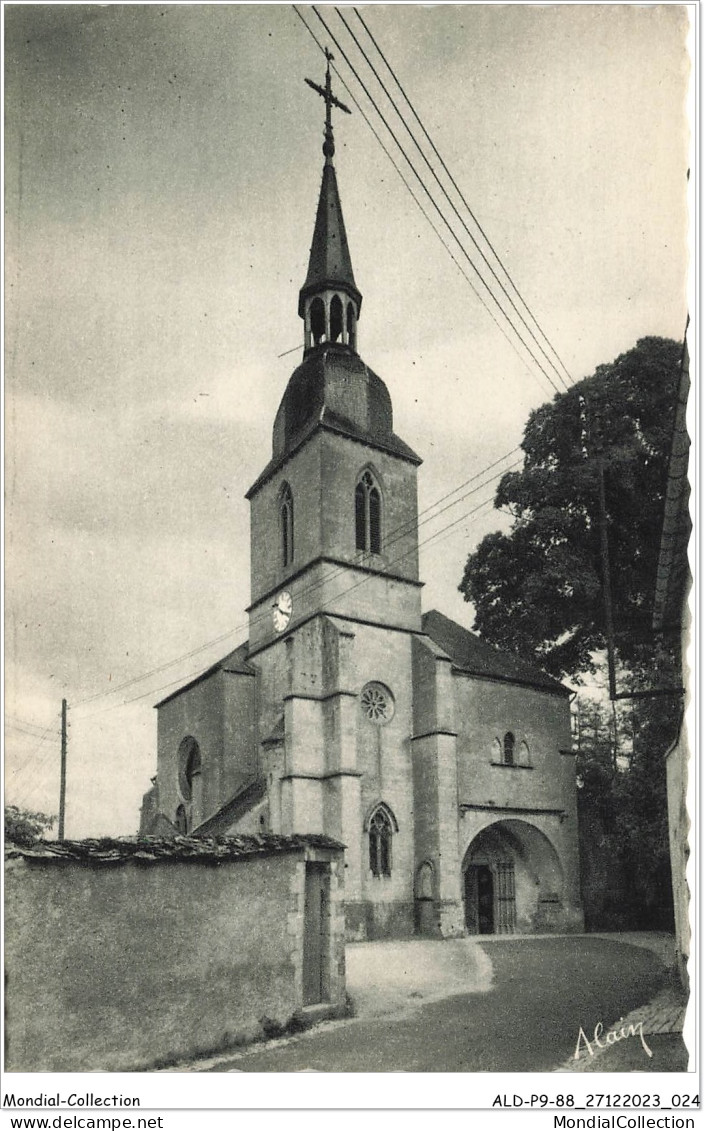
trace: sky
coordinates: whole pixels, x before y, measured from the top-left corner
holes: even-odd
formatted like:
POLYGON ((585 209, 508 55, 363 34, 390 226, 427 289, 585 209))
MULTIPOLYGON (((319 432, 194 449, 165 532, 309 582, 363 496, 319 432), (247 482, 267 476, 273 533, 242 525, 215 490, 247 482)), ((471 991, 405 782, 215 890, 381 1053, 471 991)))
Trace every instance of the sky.
MULTIPOLYGON (((302 80, 324 81, 321 53, 291 6, 270 4, 5 5, 5 593, 6 802, 58 812, 60 700, 69 705, 66 835, 74 837, 136 833, 140 800, 156 768, 156 701, 246 639, 249 596, 249 515, 244 493, 270 459, 273 418, 303 344, 296 300, 306 272, 322 166, 322 103, 302 80)), ((686 315, 688 10, 685 5, 369 5, 362 13, 469 204, 575 381, 651 334, 681 338, 686 315)), ((451 259, 354 105, 352 116, 337 115, 335 161, 356 281, 364 297, 357 348, 390 389, 396 432, 422 456, 418 502, 422 511, 519 444, 529 413, 554 395, 544 377, 518 356, 451 259)), ((473 612, 457 591, 467 555, 485 535, 508 521, 490 508, 461 517, 493 493, 493 483, 422 527, 421 570, 424 609, 438 608, 471 628, 473 612)), ((364 64, 332 7, 320 10, 359 71, 364 64)), ((336 64, 365 110, 370 107, 338 51, 336 64)), ((310 6, 301 6, 310 28, 330 42, 310 6)))

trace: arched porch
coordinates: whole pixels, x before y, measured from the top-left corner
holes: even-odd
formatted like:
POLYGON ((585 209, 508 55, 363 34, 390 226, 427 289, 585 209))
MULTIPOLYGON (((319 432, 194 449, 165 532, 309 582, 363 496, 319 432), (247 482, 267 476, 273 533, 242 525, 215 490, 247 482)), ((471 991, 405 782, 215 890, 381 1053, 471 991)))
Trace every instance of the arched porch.
POLYGON ((462 865, 462 885, 465 925, 469 934, 522 934, 565 929, 565 899, 563 870, 556 849, 545 834, 526 820, 506 819, 494 822, 480 831, 468 846, 462 865))

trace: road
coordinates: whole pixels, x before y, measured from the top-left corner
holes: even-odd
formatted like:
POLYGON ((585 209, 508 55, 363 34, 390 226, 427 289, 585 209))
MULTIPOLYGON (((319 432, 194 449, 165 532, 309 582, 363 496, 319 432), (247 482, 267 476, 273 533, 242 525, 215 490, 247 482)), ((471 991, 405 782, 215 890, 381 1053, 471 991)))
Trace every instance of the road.
MULTIPOLYGON (((599 1020, 607 1027, 655 996, 665 978, 665 970, 652 952, 611 941, 581 937, 511 940, 486 948, 494 968, 494 988, 488 992, 465 994, 420 1006, 402 1016, 352 1020, 305 1033, 275 1047, 260 1045, 221 1060, 208 1071, 271 1072, 319 1071, 380 1072, 401 1071, 416 1072, 551 1071, 574 1055, 580 1027, 590 1036, 599 1020)), ((642 1051, 644 1071, 657 1069, 642 1051)), ((601 1070, 611 1070, 604 1059, 601 1070)))

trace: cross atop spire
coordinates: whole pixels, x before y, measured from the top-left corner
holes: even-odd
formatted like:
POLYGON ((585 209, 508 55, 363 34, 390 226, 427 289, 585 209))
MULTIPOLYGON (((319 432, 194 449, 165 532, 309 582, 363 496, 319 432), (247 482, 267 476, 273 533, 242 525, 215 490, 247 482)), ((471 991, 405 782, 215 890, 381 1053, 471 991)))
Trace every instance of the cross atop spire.
POLYGON ((349 115, 352 111, 332 94, 331 83, 330 62, 335 58, 326 46, 325 53, 327 63, 325 81, 326 86, 322 87, 308 78, 304 80, 308 85, 323 97, 326 107, 325 139, 323 149, 327 164, 331 164, 335 151, 332 124, 331 110, 333 105, 349 115))

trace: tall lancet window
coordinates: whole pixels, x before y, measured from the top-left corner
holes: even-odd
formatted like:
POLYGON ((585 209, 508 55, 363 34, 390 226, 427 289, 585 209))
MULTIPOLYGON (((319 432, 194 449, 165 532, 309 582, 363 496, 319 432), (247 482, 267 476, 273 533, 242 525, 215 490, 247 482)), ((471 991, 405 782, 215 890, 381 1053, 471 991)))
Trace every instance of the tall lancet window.
POLYGON ((355 491, 355 512, 356 546, 357 550, 375 553, 381 553, 381 528, 382 510, 381 493, 370 471, 365 471, 358 482, 355 491))
POLYGON ((317 346, 325 338, 325 307, 322 299, 318 297, 313 299, 310 308, 310 319, 311 331, 314 343, 317 346))
POLYGON ((343 328, 343 310, 342 303, 338 295, 334 295, 330 304, 330 341, 335 342, 342 338, 343 328))
POLYGON ((353 305, 351 302, 347 304, 347 333, 348 343, 354 351, 356 349, 356 333, 355 314, 353 305))
POLYGON ((280 513, 281 549, 282 565, 286 567, 292 563, 294 555, 294 521, 293 498, 290 486, 285 482, 280 493, 280 513))
POLYGON ((504 737, 503 746, 503 758, 504 764, 511 766, 515 764, 515 735, 511 732, 507 732, 504 737))
POLYGON ((378 877, 391 875, 392 863, 392 841, 394 832, 398 832, 398 827, 395 817, 387 805, 382 802, 375 808, 368 821, 369 855, 369 868, 373 875, 378 877))

